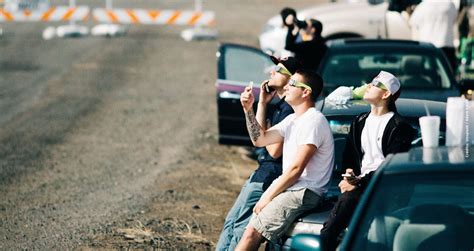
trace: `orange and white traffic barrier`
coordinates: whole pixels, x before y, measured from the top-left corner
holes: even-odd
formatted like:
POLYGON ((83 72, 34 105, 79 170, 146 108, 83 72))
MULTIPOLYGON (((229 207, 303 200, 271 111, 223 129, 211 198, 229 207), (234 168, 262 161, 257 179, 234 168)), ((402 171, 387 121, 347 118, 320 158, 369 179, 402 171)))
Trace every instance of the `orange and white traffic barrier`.
POLYGON ((4 9, 0 9, 0 22, 33 22, 42 21, 46 22, 61 21, 83 21, 87 20, 89 15, 90 9, 88 6, 79 6, 75 7, 61 6, 56 6, 45 10, 32 10, 12 11, 8 11, 4 9))
POLYGON ((136 24, 155 25, 186 25, 209 26, 215 25, 215 16, 214 12, 210 11, 161 10, 137 9, 113 9, 95 8, 93 11, 93 16, 96 21, 108 23, 136 24))

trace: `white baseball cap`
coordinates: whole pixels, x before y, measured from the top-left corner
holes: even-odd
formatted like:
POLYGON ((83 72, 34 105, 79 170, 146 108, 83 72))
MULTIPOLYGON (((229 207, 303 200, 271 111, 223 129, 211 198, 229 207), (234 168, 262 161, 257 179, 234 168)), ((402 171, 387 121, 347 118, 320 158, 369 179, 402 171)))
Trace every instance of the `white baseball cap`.
POLYGON ((393 94, 397 92, 400 88, 400 83, 398 79, 392 74, 388 72, 384 71, 380 71, 380 73, 373 79, 371 83, 375 85, 379 82, 383 84, 391 94, 393 94))

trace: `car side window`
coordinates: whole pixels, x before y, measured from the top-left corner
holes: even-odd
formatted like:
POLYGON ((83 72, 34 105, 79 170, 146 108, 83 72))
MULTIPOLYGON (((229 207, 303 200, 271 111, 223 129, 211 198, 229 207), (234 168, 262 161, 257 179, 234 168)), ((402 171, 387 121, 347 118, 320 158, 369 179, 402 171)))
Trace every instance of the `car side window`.
POLYGON ((331 54, 327 63, 323 66, 322 75, 325 82, 326 86, 335 88, 339 86, 358 86, 368 82, 376 76, 381 70, 388 71, 396 75, 399 79, 403 88, 414 89, 447 89, 451 88, 451 84, 447 70, 443 65, 439 58, 428 54, 420 53, 392 52, 388 53, 383 51, 366 51, 359 53, 347 53, 339 52, 339 54, 331 54))
POLYGON ((271 68, 273 64, 268 56, 268 55, 250 50, 243 49, 238 47, 228 47, 225 52, 225 75, 227 80, 242 82, 248 82, 253 81, 259 83, 268 78, 271 68))

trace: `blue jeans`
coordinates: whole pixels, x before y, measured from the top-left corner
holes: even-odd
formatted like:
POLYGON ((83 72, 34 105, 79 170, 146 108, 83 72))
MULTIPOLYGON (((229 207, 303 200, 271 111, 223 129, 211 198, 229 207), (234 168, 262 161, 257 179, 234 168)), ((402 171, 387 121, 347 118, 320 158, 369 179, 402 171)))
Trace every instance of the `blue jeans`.
POLYGON ((240 240, 253 212, 254 207, 261 197, 263 193, 263 183, 259 182, 250 182, 252 177, 250 177, 243 186, 240 193, 225 220, 223 229, 216 247, 216 250, 234 250, 240 240))

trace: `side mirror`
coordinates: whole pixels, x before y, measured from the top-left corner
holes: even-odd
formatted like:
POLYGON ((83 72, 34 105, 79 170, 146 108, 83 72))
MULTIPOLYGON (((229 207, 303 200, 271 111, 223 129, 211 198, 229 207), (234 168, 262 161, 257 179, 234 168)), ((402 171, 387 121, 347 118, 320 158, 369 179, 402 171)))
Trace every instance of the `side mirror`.
POLYGON ((321 241, 320 236, 312 234, 297 234, 292 238, 291 245, 291 250, 297 251, 298 250, 311 250, 318 251, 322 250, 321 245, 321 241))

